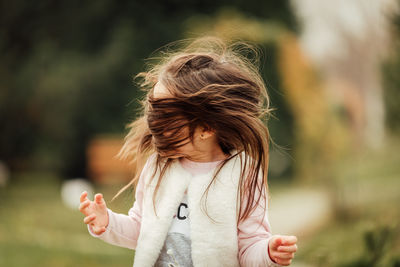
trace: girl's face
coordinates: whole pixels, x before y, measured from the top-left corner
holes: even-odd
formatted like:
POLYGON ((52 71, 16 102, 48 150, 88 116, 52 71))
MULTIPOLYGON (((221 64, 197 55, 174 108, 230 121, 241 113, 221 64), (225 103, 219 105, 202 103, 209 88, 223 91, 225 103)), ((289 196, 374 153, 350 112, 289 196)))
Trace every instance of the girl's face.
MULTIPOLYGON (((189 141, 189 129, 187 126, 182 129, 181 133, 183 138, 187 138, 180 144, 184 144, 174 150, 171 154, 165 155, 171 158, 177 158, 182 156, 180 155, 184 155, 189 158, 195 158, 205 153, 205 148, 209 146, 207 146, 207 140, 204 136, 210 136, 209 132, 200 127, 196 127, 193 137, 193 141, 189 141)), ((165 132, 164 135, 168 138, 172 133, 170 132, 165 132)))
MULTIPOLYGON (((199 161, 204 160, 209 156, 209 150, 219 150, 220 148, 218 144, 215 136, 214 131, 206 129, 202 127, 197 127, 194 132, 193 139, 194 140, 190 141, 189 136, 189 127, 187 126, 182 128, 179 135, 181 135, 176 137, 180 139, 186 139, 179 144, 183 144, 170 153, 160 152, 161 155, 170 158, 178 158, 184 156, 190 159, 199 161)), ((153 92, 153 98, 162 98, 171 97, 171 95, 164 85, 159 82, 154 86, 153 92)), ((170 137, 173 133, 173 131, 168 131, 164 133, 164 137, 170 137)))

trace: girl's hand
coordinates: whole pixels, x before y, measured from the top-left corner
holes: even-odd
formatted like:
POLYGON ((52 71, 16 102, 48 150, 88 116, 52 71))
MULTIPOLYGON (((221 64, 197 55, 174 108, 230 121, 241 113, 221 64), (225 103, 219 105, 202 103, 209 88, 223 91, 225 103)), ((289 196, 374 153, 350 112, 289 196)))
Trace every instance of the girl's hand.
POLYGON ((275 262, 281 265, 285 266, 290 265, 295 253, 297 250, 297 240, 296 236, 286 236, 276 235, 271 238, 268 246, 270 258, 275 262))
POLYGON ((94 201, 90 201, 87 197, 87 192, 83 192, 80 197, 80 204, 79 208, 80 212, 86 216, 84 219, 84 223, 89 225, 91 229, 94 234, 99 235, 105 232, 109 222, 108 214, 106 204, 103 198, 102 194, 95 194, 94 201))

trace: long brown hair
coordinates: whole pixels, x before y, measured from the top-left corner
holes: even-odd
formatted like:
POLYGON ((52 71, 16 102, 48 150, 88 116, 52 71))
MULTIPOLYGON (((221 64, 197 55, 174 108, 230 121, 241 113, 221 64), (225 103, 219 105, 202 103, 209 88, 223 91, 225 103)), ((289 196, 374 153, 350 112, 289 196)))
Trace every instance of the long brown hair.
POLYGON ((150 154, 157 152, 156 166, 161 172, 153 198, 153 203, 164 173, 175 159, 168 156, 172 151, 186 142, 193 140, 194 129, 199 126, 214 130, 222 151, 229 156, 222 161, 206 191, 203 196, 207 196, 208 190, 212 185, 221 169, 229 160, 238 155, 243 164, 238 189, 238 195, 240 202, 238 222, 247 218, 254 209, 265 196, 262 189, 268 190, 267 180, 268 164, 269 134, 265 124, 270 111, 267 90, 258 70, 259 49, 255 46, 241 41, 237 41, 230 44, 216 37, 203 37, 195 39, 188 39, 171 44, 181 46, 177 52, 166 51, 162 53, 161 57, 151 58, 157 62, 149 65, 148 71, 139 73, 135 78, 141 78, 139 85, 147 93, 145 98, 142 102, 142 113, 140 117, 128 125, 130 130, 125 139, 125 143, 120 152, 119 157, 130 159, 136 168, 136 175, 131 182, 122 189, 117 195, 130 186, 137 184, 141 170, 150 154), (154 87, 157 82, 163 83, 172 97, 157 99, 152 98, 154 87), (188 127, 190 136, 184 136, 180 134, 184 127, 188 127), (254 53, 253 62, 244 53, 254 53), (170 131, 174 134, 165 136, 165 131, 170 131), (232 150, 236 152, 229 155, 232 150))

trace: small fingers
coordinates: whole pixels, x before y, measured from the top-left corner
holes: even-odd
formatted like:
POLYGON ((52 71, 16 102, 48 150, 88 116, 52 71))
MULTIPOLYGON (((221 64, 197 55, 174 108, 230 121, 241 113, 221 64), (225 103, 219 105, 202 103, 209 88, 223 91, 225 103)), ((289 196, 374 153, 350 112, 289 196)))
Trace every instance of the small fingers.
POLYGON ((277 251, 282 252, 291 252, 293 253, 297 251, 297 245, 295 244, 296 245, 286 246, 279 246, 277 249, 277 251))
POLYGON ((84 222, 85 224, 89 224, 93 222, 96 218, 96 214, 92 214, 84 218, 84 222))
POLYGON ((94 234, 99 235, 105 232, 106 230, 106 228, 105 227, 101 227, 101 228, 94 230, 93 228, 93 233, 96 233, 94 234))
POLYGON ((270 246, 270 249, 275 250, 279 247, 280 244, 281 246, 282 240, 281 236, 277 235, 276 235, 271 238, 269 246, 270 246))
POLYGON ((295 236, 283 236, 282 239, 282 244, 285 245, 293 245, 297 243, 297 237, 295 236))
POLYGON ((87 198, 88 193, 86 191, 82 192, 82 193, 80 197, 80 202, 82 202, 86 200, 87 198))
MULTIPOLYGON (((298 245, 294 244, 289 246, 282 245, 278 246, 278 248, 277 249, 270 252, 271 258, 277 263, 284 266, 290 265, 294 256, 294 255, 297 250, 297 246, 298 245)), ((287 238, 282 238, 285 240, 289 239, 286 237, 287 238)), ((289 241, 294 241, 294 238, 289 241)), ((297 242, 297 237, 296 240, 297 242)))
POLYGON ((103 195, 100 193, 95 195, 95 200, 97 204, 104 204, 104 202, 103 195))
POLYGON ((90 200, 86 199, 88 200, 86 200, 80 204, 79 209, 80 212, 85 213, 85 209, 90 205, 90 200))
POLYGON ((279 265, 287 266, 291 264, 292 260, 290 259, 279 259, 275 261, 277 262, 275 263, 281 264, 279 265))
POLYGON ((274 258, 277 259, 286 260, 295 258, 294 257, 294 253, 289 253, 277 252, 275 253, 274 254, 274 258))

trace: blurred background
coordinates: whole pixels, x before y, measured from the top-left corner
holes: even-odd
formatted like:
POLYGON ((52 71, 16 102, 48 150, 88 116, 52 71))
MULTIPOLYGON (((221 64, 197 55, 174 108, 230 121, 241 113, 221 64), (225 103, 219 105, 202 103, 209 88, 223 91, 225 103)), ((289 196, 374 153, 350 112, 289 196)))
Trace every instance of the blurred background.
POLYGON ((114 158, 121 146, 126 132, 125 125, 136 117, 142 93, 133 81, 133 76, 144 69, 146 58, 157 54, 157 49, 177 40, 207 35, 216 35, 228 40, 242 40, 254 43, 261 48, 260 69, 268 88, 274 110, 268 125, 273 141, 271 152, 269 180, 271 198, 269 216, 274 233, 298 235, 300 247, 292 266, 400 266, 400 17, 398 0, 322 0, 262 1, 258 0, 214 1, 179 0, 115 1, 110 0, 88 1, 1 1, 0 9, 0 266, 132 266, 134 251, 109 245, 90 237, 77 208, 81 191, 102 192, 110 208, 118 212, 127 212, 134 200, 133 191, 127 191, 114 202, 109 201, 133 175, 128 165, 114 158))

